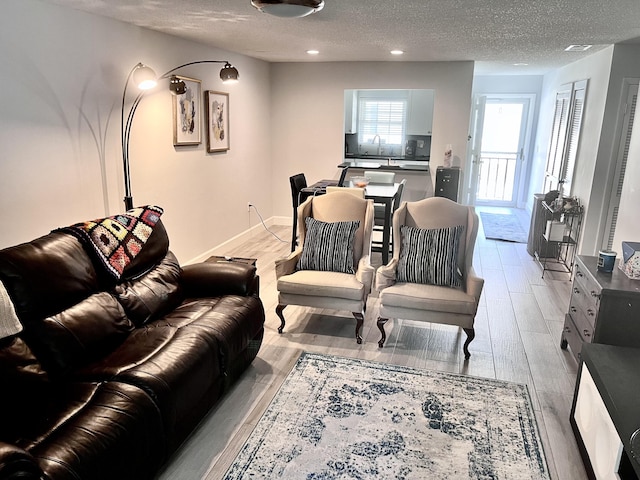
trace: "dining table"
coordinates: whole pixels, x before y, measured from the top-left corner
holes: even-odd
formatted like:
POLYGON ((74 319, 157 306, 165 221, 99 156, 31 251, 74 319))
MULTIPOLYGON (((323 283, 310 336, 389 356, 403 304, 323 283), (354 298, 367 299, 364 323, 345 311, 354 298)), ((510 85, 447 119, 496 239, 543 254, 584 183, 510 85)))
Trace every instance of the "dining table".
MULTIPOLYGON (((373 200, 375 204, 379 204, 384 205, 384 221, 382 234, 382 246, 380 250, 383 264, 386 265, 389 260, 389 254, 391 233, 393 206, 394 198, 401 183, 370 183, 364 188, 365 198, 373 200)), ((300 193, 301 197, 301 202, 310 196, 321 195, 325 194, 327 186, 337 186, 338 180, 320 180, 302 189, 300 193)), ((350 181, 345 183, 344 187, 349 187, 353 186, 350 181)))

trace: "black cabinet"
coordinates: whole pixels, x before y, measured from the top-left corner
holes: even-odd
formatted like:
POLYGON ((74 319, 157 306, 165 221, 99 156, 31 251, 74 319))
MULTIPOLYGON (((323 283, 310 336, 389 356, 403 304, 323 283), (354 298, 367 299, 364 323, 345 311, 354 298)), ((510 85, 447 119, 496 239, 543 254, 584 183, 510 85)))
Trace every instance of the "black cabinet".
POLYGON ((640 362, 640 349, 593 344, 585 346, 579 372, 570 416, 570 420, 589 478, 615 478, 623 480, 638 480, 640 473, 640 410, 637 405, 640 394, 640 372, 637 367, 640 362))
POLYGON ((598 272, 597 267, 598 257, 578 255, 576 259, 569 309, 565 316, 565 321, 560 345, 564 349, 569 346, 575 357, 579 362, 583 343, 600 343, 612 345, 640 348, 640 281, 630 279, 616 266, 611 273, 598 272))
POLYGON ((456 167, 447 168, 443 167, 437 167, 436 172, 435 192, 435 196, 440 197, 444 197, 457 202, 458 200, 458 192, 461 179, 460 168, 456 167))

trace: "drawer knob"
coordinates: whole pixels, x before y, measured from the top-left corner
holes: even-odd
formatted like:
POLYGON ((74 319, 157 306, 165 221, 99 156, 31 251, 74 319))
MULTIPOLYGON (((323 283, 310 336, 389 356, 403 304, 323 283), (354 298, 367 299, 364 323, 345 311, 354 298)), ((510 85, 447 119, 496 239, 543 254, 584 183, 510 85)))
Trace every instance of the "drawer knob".
POLYGON ((590 316, 594 316, 595 314, 594 310, 590 309, 589 310, 588 308, 587 313, 590 316))
POLYGON ((578 294, 580 293, 580 290, 576 287, 573 288, 573 293, 578 294))
POLYGON ((593 291, 590 292, 590 293, 592 297, 599 297, 599 294, 597 292, 593 291))
POLYGON ((566 326, 565 326, 563 331, 566 333, 570 333, 571 331, 570 327, 566 326))
POLYGON ((590 331, 586 329, 584 329, 583 332, 583 336, 586 337, 590 337, 591 335, 590 331))
POLYGON ((576 276, 581 277, 581 278, 585 276, 584 275, 579 269, 577 269, 576 274, 576 276))

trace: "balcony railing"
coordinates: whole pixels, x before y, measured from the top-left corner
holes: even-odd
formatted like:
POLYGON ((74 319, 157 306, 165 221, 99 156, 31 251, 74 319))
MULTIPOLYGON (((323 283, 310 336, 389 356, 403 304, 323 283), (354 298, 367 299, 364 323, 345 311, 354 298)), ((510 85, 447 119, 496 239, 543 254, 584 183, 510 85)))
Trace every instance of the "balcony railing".
POLYGON ((476 196, 476 200, 481 201, 500 201, 511 202, 513 199, 517 154, 488 152, 481 152, 479 163, 479 176, 476 196))

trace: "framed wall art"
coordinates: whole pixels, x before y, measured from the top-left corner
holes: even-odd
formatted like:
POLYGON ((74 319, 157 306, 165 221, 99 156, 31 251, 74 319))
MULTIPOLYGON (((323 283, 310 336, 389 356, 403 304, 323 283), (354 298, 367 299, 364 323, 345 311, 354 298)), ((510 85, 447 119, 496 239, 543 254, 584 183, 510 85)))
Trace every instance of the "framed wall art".
POLYGON ((229 94, 224 92, 206 91, 205 96, 207 129, 208 133, 207 140, 207 150, 209 153, 226 151, 230 149, 229 136, 229 94))
POLYGON ((173 143, 175 146, 186 145, 197 145, 201 143, 201 119, 202 115, 200 111, 202 103, 201 84, 201 80, 178 76, 186 85, 186 92, 173 96, 173 143))

